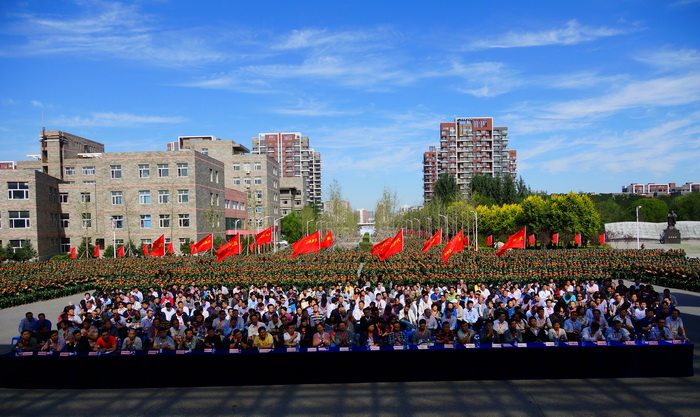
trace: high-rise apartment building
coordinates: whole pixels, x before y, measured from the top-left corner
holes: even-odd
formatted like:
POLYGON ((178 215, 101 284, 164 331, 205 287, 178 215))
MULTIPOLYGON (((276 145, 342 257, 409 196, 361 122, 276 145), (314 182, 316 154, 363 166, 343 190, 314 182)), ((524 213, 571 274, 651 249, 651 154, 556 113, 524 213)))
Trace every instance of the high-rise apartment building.
POLYGON ((309 138, 298 132, 293 133, 261 133, 256 137, 252 137, 252 153, 268 155, 276 160, 279 164, 282 177, 303 177, 305 185, 305 193, 304 200, 308 203, 321 207, 322 201, 321 166, 321 154, 310 147, 309 138))
POLYGON ((453 175, 462 192, 466 192, 473 177, 479 174, 497 177, 510 176, 515 179, 517 171, 516 158, 516 151, 508 149, 508 127, 493 127, 493 117, 480 117, 468 118, 456 118, 454 123, 440 123, 440 144, 439 149, 433 146, 423 155, 424 201, 429 203, 434 197, 434 184, 440 174, 447 173, 453 175))

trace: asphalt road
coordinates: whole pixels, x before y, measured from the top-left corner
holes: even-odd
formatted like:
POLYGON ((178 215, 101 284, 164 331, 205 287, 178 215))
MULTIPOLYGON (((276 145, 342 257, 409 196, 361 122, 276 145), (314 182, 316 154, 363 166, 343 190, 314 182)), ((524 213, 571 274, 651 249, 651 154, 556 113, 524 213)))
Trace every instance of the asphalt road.
MULTIPOLYGON (((658 416, 700 416, 700 359, 695 348, 695 376, 686 378, 654 378, 425 382, 228 387, 134 389, 52 390, 18 390, 0 389, 0 416, 80 416, 89 414, 143 416, 163 415, 296 416, 458 416, 477 414, 487 416, 658 416)), ((45 312, 52 319, 67 301, 79 301, 79 295, 0 311, 0 340, 6 343, 16 331, 18 321, 26 311, 45 312)), ((700 294, 674 290, 689 334, 693 341, 700 341, 700 294)), ((96 372, 132 372, 138 378, 158 378, 158 370, 122 370, 76 369, 75 375, 37 375, 37 378, 73 378, 96 372)), ((297 369, 290 363, 288 372, 353 372, 352 363, 318 363, 317 369, 297 369)), ((390 372, 397 367, 431 367, 438 373, 450 363, 389 363, 375 372, 390 372)), ((235 372, 235 370, 205 369, 183 369, 183 378, 205 378, 209 372, 235 372)), ((578 366, 574 356, 568 364, 533 364, 533 366, 578 366)), ((519 359, 512 356, 502 360, 514 361, 519 359)), ((0 347, 6 352, 7 345, 0 347)))

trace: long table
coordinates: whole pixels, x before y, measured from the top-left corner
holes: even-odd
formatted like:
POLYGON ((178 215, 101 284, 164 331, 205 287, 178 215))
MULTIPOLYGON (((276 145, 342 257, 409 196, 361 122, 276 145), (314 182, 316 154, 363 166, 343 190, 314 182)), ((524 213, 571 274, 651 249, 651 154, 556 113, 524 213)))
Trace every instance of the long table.
POLYGON ((206 386, 411 381, 450 380, 485 380, 563 378, 674 377, 693 376, 693 344, 658 341, 632 344, 612 343, 562 343, 555 347, 553 343, 523 343, 517 344, 422 346, 278 349, 214 351, 115 352, 100 356, 93 352, 80 354, 12 353, 0 356, 0 388, 82 388, 206 386))

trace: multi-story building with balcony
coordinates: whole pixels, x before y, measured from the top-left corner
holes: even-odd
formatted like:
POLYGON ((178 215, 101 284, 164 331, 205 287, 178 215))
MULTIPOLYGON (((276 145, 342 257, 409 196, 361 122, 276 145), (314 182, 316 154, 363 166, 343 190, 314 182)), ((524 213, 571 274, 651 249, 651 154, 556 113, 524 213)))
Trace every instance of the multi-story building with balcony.
POLYGON ((439 149, 432 146, 424 154, 423 162, 424 184, 423 190, 425 203, 433 199, 434 184, 440 174, 447 173, 454 176, 462 192, 467 192, 471 179, 476 175, 488 175, 496 177, 510 176, 515 179, 517 171, 516 159, 517 155, 516 151, 508 149, 508 127, 494 127, 492 117, 467 117, 455 119, 453 123, 440 123, 440 144, 439 149))

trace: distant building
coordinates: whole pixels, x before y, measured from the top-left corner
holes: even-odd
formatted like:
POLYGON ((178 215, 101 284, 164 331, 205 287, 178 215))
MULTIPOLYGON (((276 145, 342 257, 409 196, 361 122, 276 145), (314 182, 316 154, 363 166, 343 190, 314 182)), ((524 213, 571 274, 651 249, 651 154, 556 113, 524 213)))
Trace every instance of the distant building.
POLYGON ((2 244, 10 243, 14 247, 20 247, 29 240, 42 259, 68 252, 70 248, 79 246, 84 239, 103 248, 111 244, 122 245, 130 241, 136 245, 150 244, 161 235, 165 235, 166 244, 172 242, 176 252, 187 239, 195 241, 210 233, 222 233, 226 216, 234 205, 225 201, 240 200, 240 196, 225 189, 224 163, 192 149, 175 152, 162 151, 106 153, 103 144, 60 131, 43 131, 40 137, 41 154, 31 161, 19 161, 15 169, 0 169, 0 186, 7 191, 0 193, 0 223, 2 244))
POLYGON ((357 210, 358 218, 358 223, 363 223, 365 224, 374 222, 374 212, 362 208, 357 210))
POLYGON ((280 177, 303 177, 305 186, 304 200, 321 208, 322 197, 321 154, 313 149, 310 145, 309 138, 298 132, 291 133, 261 133, 256 137, 252 137, 252 153, 267 155, 277 161, 280 167, 280 177))
POLYGON ((470 118, 456 118, 454 123, 440 123, 440 145, 439 149, 432 145, 423 157, 423 184, 424 201, 429 203, 434 197, 434 184, 440 174, 447 173, 453 175, 460 188, 464 193, 468 188, 471 180, 477 174, 499 177, 509 176, 515 179, 517 174, 516 151, 508 149, 508 127, 493 127, 493 117, 482 117, 470 118))
POLYGON ((700 191, 700 183, 688 182, 682 185, 678 185, 675 183, 662 184, 654 183, 641 184, 635 183, 622 187, 622 194, 635 194, 650 197, 655 197, 659 195, 684 194, 700 191))

